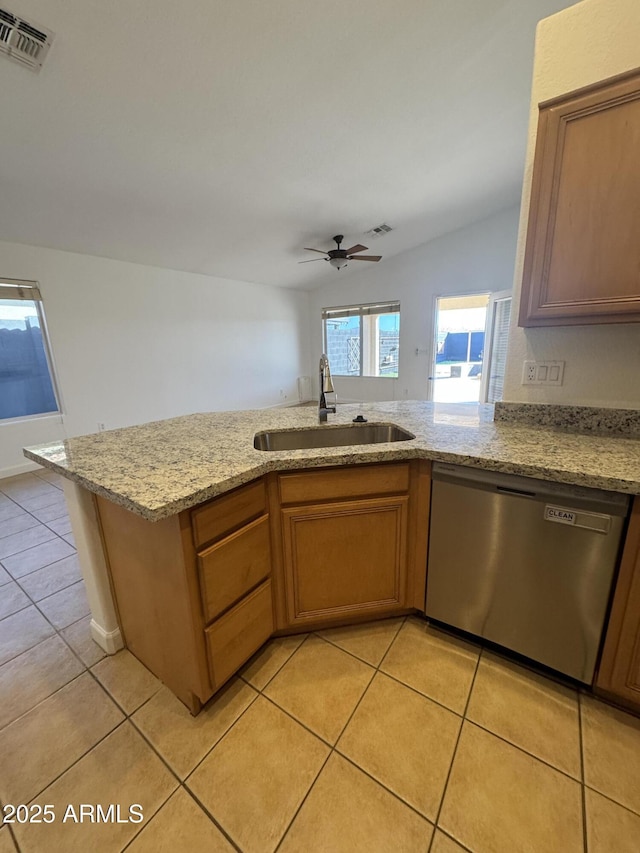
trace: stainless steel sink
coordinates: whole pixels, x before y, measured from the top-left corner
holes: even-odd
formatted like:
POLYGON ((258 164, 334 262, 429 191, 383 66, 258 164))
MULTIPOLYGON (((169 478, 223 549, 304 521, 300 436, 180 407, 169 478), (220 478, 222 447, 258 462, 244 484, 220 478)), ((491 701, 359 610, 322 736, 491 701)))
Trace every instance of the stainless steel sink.
POLYGON ((275 451, 373 444, 408 440, 416 438, 413 434, 393 424, 375 424, 357 425, 351 426, 325 426, 296 430, 269 431, 257 433, 254 438, 254 448, 263 451, 275 451))

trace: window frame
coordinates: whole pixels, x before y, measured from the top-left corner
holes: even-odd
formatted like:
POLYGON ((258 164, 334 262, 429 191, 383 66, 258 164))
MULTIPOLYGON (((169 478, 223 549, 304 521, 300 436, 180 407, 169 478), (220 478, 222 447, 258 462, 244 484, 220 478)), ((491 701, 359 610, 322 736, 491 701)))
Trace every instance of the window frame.
POLYGON ((0 299, 19 301, 34 302, 37 313, 46 363, 57 409, 50 411, 21 415, 11 418, 0 418, 0 426, 7 424, 13 424, 28 420, 47 418, 60 418, 63 414, 62 400, 51 348, 45 314, 43 308, 43 301, 38 281, 16 279, 0 276, 0 299))
POLYGON ((398 330, 398 376, 367 374, 363 373, 365 362, 372 363, 379 348, 379 327, 376 320, 382 315, 391 314, 398 314, 398 324, 400 328, 401 302, 397 299, 351 305, 326 307, 321 309, 323 350, 331 360, 328 350, 327 320, 359 316, 359 374, 340 373, 331 365, 333 375, 345 378, 372 379, 398 379, 400 375, 399 353, 400 349, 400 334, 398 330), (371 328, 365 332, 365 317, 376 321, 376 332, 371 328), (365 348, 365 335, 368 339, 365 348))

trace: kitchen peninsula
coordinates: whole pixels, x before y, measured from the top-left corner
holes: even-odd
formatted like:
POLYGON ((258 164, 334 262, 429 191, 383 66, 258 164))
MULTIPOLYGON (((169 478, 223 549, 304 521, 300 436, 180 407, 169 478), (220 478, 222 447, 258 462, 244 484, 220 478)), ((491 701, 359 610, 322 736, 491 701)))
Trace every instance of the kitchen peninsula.
MULTIPOLYGON (((309 408, 199 414, 86 436, 25 450, 26 457, 62 474, 93 615, 92 634, 112 652, 120 645, 119 624, 127 646, 195 712, 272 633, 289 633, 424 609, 431 460, 635 495, 640 494, 640 415, 636 412, 500 405, 495 420, 493 406, 449 405, 412 401, 341 406, 323 430, 338 425, 359 429, 352 421, 359 414, 372 423, 395 424, 416 437, 402 442, 268 452, 254 449, 254 435, 262 431, 303 430, 317 426, 317 412, 309 408), (119 617, 117 621, 110 594, 113 587, 119 617)), ((627 598, 634 596, 633 553, 621 570, 627 598)), ((615 603, 610 624, 624 623, 624 602, 615 603)), ((629 534, 640 520, 636 502, 629 534)))

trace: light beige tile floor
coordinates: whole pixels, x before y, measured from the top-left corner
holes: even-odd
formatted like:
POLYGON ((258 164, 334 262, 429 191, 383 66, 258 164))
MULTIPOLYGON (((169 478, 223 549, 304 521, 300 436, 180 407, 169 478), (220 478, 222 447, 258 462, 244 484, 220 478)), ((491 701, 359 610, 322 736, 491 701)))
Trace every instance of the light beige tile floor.
POLYGON ((88 610, 57 475, 44 471, 0 481, 0 630, 0 804, 53 805, 56 817, 54 824, 8 824, 0 829, 0 853, 90 850, 100 853, 192 853, 240 851, 247 853, 386 853, 390 851, 435 853, 636 853, 640 848, 640 720, 573 688, 437 629, 414 617, 273 640, 195 717, 126 650, 110 658, 90 639, 88 610), (121 823, 62 822, 67 807, 120 805, 121 823), (140 823, 127 820, 134 803, 143 807, 140 823))

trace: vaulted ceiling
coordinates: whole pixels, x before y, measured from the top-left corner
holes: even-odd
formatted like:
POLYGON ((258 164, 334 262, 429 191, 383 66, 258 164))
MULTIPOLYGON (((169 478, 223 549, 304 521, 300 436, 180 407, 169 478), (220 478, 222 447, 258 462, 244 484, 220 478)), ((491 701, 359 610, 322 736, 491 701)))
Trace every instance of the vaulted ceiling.
POLYGON ((522 175, 536 21, 574 3, 563 0, 335 0, 180 0, 0 0, 0 6, 54 31, 55 41, 39 75, 0 55, 0 239, 286 287, 315 287, 337 273, 323 262, 297 265, 313 256, 302 247, 332 248, 332 235, 344 233, 346 246, 360 241, 386 258, 518 202, 522 175), (370 243, 364 233, 386 221, 395 231, 370 243))

